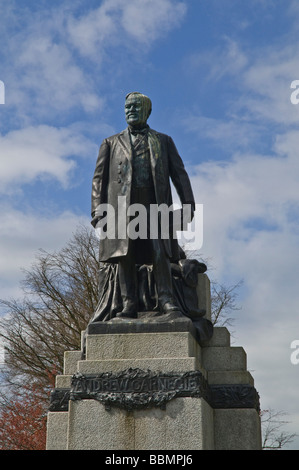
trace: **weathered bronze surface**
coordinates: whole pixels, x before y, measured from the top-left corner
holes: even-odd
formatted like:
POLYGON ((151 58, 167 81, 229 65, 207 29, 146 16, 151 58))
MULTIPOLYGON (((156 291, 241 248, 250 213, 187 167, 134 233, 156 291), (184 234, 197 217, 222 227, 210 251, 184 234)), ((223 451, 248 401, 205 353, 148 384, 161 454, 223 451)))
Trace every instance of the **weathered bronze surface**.
MULTIPOLYGON (((127 95, 125 102, 125 115, 128 126, 125 130, 104 140, 100 148, 92 183, 92 225, 96 227, 100 220, 98 208, 107 203, 114 208, 115 220, 119 218, 119 201, 121 197, 127 207, 136 203, 142 204, 148 212, 151 204, 172 206, 172 198, 170 180, 172 180, 182 204, 191 206, 190 221, 193 216, 195 203, 190 181, 181 158, 171 137, 150 128, 146 123, 152 108, 151 100, 143 94, 134 92, 127 95)), ((147 301, 155 297, 156 307, 161 314, 173 312, 179 317, 184 314, 174 292, 171 263, 178 263, 181 258, 177 240, 170 233, 168 238, 150 236, 150 226, 146 239, 138 238, 132 241, 126 232, 120 236, 118 223, 115 223, 115 237, 111 238, 107 237, 100 241, 100 260, 103 264, 100 274, 101 280, 101 288, 100 295, 105 297, 100 304, 92 321, 108 320, 116 316, 120 318, 137 318, 137 314, 140 309, 140 278, 146 276, 148 281, 145 287, 149 289, 148 295, 142 295, 147 301), (113 285, 119 294, 107 302, 107 295, 113 285), (153 279, 149 280, 149 276, 141 269, 144 265, 152 267, 153 279), (110 318, 103 316, 103 311, 108 309, 110 318)), ((130 220, 129 215, 126 220, 127 225, 130 220)))

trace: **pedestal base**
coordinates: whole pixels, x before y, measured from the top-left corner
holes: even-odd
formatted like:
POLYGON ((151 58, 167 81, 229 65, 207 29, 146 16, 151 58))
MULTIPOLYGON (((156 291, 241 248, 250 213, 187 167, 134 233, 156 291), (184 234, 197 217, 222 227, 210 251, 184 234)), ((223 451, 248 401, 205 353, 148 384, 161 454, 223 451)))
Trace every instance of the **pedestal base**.
POLYGON ((251 375, 246 369, 246 354, 242 347, 230 347, 230 335, 226 328, 214 328, 213 338, 206 344, 200 346, 191 321, 173 323, 167 332, 155 325, 155 332, 134 332, 123 323, 119 332, 87 332, 85 338, 86 346, 83 359, 82 352, 65 352, 64 375, 57 377, 48 417, 47 450, 212 450, 261 449, 261 431, 259 413, 259 400, 251 375))

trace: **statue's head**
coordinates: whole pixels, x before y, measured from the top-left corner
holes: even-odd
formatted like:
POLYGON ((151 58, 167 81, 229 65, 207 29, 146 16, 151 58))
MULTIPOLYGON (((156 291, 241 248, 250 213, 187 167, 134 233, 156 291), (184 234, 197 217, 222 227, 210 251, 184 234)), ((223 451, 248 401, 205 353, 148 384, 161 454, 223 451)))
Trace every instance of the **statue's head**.
POLYGON ((151 114, 152 106, 151 100, 145 95, 138 92, 134 92, 127 94, 125 102, 125 115, 127 123, 132 127, 141 128, 145 126, 148 118, 151 114))

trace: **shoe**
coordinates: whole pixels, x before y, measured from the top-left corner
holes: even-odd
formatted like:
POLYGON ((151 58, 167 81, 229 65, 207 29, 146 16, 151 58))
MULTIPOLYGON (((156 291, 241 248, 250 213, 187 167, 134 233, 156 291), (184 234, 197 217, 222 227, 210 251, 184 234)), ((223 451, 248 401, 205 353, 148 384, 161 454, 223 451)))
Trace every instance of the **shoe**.
POLYGON ((166 302, 163 306, 163 313, 166 314, 174 312, 178 312, 181 310, 175 304, 170 301, 168 302, 166 302))
POLYGON ((163 307, 163 314, 166 315, 167 315, 168 320, 174 320, 184 318, 186 318, 180 310, 178 306, 177 306, 172 302, 166 302, 163 307))
POLYGON ((124 310, 116 314, 116 318, 137 318, 137 312, 132 310, 128 310, 124 309, 124 310))

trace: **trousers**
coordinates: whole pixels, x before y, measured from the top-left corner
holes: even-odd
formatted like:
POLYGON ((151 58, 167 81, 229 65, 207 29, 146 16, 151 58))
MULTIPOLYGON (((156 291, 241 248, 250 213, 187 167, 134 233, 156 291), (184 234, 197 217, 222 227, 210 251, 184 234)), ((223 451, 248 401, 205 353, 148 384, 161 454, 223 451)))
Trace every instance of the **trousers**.
MULTIPOLYGON (((167 302, 173 302, 173 295, 171 269, 170 261, 165 252, 163 240, 159 238, 153 239, 150 238, 150 221, 148 216, 148 236, 145 244, 139 243, 145 240, 130 240, 128 252, 126 256, 119 258, 118 267, 120 290, 123 304, 123 308, 127 308, 136 310, 138 307, 137 276, 136 265, 138 262, 140 252, 143 248, 150 251, 146 254, 146 258, 150 259, 153 266, 153 271, 159 305, 163 310, 163 305, 167 302)), ((131 202, 143 204, 146 208, 149 215, 149 205, 155 203, 154 191, 153 188, 137 188, 132 191, 131 202)))

